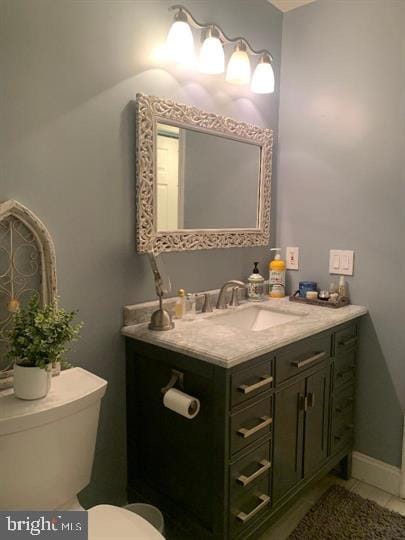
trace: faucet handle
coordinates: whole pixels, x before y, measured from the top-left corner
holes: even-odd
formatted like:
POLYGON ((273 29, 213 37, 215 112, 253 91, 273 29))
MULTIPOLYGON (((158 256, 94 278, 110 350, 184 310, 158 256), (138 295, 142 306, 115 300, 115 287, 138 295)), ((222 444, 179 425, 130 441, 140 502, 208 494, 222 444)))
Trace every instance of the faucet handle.
POLYGON ((202 309, 202 313, 212 312, 213 310, 211 304, 210 298, 210 294, 208 293, 204 293, 204 301, 202 309))
POLYGON ((240 305, 239 300, 238 289, 239 291, 239 285, 232 287, 232 295, 231 300, 229 306, 233 307, 237 307, 240 305))

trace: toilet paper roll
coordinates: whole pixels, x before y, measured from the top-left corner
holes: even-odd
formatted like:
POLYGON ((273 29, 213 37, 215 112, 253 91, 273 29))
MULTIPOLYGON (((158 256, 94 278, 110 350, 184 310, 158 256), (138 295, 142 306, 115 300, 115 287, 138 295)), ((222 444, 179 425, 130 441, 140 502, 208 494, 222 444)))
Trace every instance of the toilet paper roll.
POLYGON ((175 388, 171 388, 164 394, 163 401, 164 406, 169 409, 183 416, 188 419, 192 419, 198 415, 200 408, 200 401, 196 398, 189 395, 175 388))

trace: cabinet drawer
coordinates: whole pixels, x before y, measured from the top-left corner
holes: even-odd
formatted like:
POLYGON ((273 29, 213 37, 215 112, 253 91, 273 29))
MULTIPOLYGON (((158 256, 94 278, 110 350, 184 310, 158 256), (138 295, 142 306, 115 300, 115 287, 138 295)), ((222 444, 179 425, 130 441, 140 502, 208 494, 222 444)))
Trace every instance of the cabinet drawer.
POLYGON ((264 479, 269 482, 271 467, 271 444, 268 442, 253 451, 243 458, 239 460, 230 467, 230 497, 232 500, 239 497, 255 485, 264 479))
POLYGON ((338 421, 334 421, 332 429, 331 452, 332 456, 341 447, 349 443, 353 440, 354 430, 353 419, 353 415, 352 411, 350 411, 345 415, 338 421))
POLYGON ((344 353, 357 347, 358 342, 357 327, 358 326, 354 323, 346 326, 340 330, 336 332, 335 337, 335 356, 344 353))
POLYGON ((272 366, 272 358, 266 361, 245 370, 236 373, 232 375, 231 384, 231 405, 232 407, 244 402, 252 397, 269 390, 273 387, 272 366))
POLYGON ((340 356, 335 359, 334 378, 334 388, 335 390, 339 388, 353 380, 355 375, 355 367, 356 353, 353 349, 353 351, 349 352, 342 356, 340 356))
POLYGON ((276 378, 276 382, 279 383, 289 378, 299 374, 311 367, 329 358, 331 349, 331 334, 322 334, 301 341, 285 348, 276 357, 276 368, 275 372, 276 378))
POLYGON ((231 455, 255 441, 271 432, 272 424, 272 396, 261 400, 241 411, 231 416, 231 424, 230 447, 231 455))
POLYGON ((230 505, 230 513, 229 518, 230 524, 231 538, 237 537, 240 533, 254 522, 258 518, 264 514, 269 510, 270 504, 269 483, 267 479, 264 478, 240 497, 232 501, 230 505))

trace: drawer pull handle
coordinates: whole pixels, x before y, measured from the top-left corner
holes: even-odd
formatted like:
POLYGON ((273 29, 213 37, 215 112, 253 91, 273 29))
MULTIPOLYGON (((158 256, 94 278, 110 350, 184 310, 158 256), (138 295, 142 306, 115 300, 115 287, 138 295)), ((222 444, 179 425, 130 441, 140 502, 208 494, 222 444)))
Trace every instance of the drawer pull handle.
POLYGON ((348 374, 354 370, 355 366, 356 365, 350 365, 350 366, 337 373, 337 377, 340 378, 344 377, 347 373, 348 374))
POLYGON ((352 398, 348 398, 343 404, 339 406, 335 409, 337 413, 342 413, 345 409, 349 408, 354 401, 354 399, 352 398))
POLYGON ((323 358, 327 356, 325 352, 321 352, 315 354, 304 360, 291 362, 291 365, 295 367, 299 368, 310 365, 311 364, 318 361, 323 358))
POLYGON ((263 429, 271 424, 272 424, 272 418, 267 416, 263 416, 259 419, 263 420, 258 425, 250 429, 245 428, 241 428, 237 430, 237 433, 243 437, 243 438, 247 438, 253 435, 262 429, 263 429))
POLYGON ((261 380, 260 381, 256 383, 251 385, 247 385, 243 384, 238 387, 238 391, 242 392, 245 395, 269 384, 273 381, 273 377, 271 376, 263 375, 265 376, 261 376, 261 380))
POLYGON ((246 523, 247 522, 252 518, 263 508, 269 503, 270 499, 271 498, 267 495, 263 494, 258 496, 258 498, 261 502, 249 513, 247 514, 243 512, 238 513, 237 515, 237 519, 239 519, 242 523, 246 523))
POLYGON ((260 463, 258 464, 262 466, 255 472, 251 476, 247 477, 244 475, 242 475, 237 478, 237 482, 238 482, 244 486, 248 485, 249 484, 260 476, 265 472, 271 468, 271 464, 268 460, 264 459, 259 462, 260 463))
POLYGON ((343 437, 345 432, 350 431, 354 428, 354 426, 353 424, 349 424, 348 426, 347 424, 340 435, 335 435, 334 438, 335 440, 340 441, 343 437))
POLYGON ((340 341, 339 344, 340 346, 347 347, 356 343, 359 337, 355 336, 350 338, 349 339, 340 341))

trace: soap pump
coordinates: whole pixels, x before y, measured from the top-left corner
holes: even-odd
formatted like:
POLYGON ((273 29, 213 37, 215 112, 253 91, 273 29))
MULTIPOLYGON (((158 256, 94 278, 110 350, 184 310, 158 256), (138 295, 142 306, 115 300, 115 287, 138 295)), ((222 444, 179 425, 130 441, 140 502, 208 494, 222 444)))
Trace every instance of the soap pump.
POLYGON ((285 275, 286 263, 281 258, 280 252, 282 248, 271 248, 270 251, 275 251, 276 255, 269 265, 269 284, 270 292, 269 290, 270 297, 275 298, 281 298, 285 296, 285 275))
POLYGON ((247 291, 248 299, 251 301, 262 301, 264 298, 264 278, 260 275, 258 267, 259 262, 254 262, 254 266, 253 273, 249 276, 248 281, 247 291))

